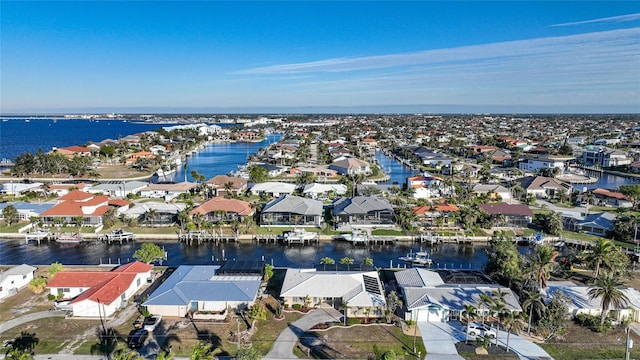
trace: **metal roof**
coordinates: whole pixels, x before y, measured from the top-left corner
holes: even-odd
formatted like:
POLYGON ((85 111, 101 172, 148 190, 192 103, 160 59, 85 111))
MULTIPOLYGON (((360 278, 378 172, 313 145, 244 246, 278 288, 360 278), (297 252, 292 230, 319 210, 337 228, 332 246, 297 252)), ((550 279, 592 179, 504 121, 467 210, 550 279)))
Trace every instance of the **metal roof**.
POLYGON ((289 213, 303 215, 310 215, 321 216, 323 213, 323 202, 291 195, 284 195, 268 203, 262 211, 264 213, 289 213))
POLYGON ((334 204, 334 214, 367 214, 373 211, 381 211, 385 210, 393 213, 393 209, 391 205, 388 201, 381 199, 375 196, 358 196, 351 198, 339 198, 334 204))

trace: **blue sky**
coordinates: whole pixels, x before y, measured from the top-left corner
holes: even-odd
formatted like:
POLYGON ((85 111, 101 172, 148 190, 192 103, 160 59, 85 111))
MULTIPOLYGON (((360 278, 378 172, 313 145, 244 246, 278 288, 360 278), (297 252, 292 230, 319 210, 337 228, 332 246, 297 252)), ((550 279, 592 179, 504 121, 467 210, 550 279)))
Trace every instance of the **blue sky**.
POLYGON ((522 1, 328 2, 321 1, 249 2, 200 1, 196 2, 111 1, 63 2, 4 1, 0 2, 1 31, 0 40, 0 109, 1 113, 60 112, 475 112, 578 112, 583 113, 640 112, 640 2, 611 1, 527 2, 522 1))

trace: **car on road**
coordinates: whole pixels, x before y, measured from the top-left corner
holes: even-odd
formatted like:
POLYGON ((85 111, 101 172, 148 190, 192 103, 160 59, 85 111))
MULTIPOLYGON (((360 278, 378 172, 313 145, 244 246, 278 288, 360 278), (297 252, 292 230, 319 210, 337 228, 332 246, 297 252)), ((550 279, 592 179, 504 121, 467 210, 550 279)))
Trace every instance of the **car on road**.
POLYGON ((161 315, 154 315, 152 316, 144 319, 143 324, 143 329, 144 329, 148 331, 153 331, 161 321, 162 318, 161 315))
POLYGON ((496 336, 496 331, 488 326, 484 324, 474 323, 470 323, 468 327, 468 334, 472 336, 483 336, 487 335, 491 338, 495 338, 496 336))
POLYGON ((135 329, 130 332, 128 342, 128 346, 133 349, 138 349, 142 348, 144 344, 148 337, 149 333, 147 330, 143 329, 135 329))

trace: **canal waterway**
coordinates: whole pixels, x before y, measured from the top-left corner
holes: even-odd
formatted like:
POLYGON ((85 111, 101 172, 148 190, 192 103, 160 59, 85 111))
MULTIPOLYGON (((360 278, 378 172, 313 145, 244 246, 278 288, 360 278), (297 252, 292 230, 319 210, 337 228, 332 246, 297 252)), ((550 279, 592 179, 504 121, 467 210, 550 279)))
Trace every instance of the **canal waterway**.
MULTIPOLYGON (((347 242, 331 241, 307 246, 287 246, 276 244, 267 245, 250 242, 229 243, 216 245, 211 243, 189 246, 183 243, 173 242, 156 242, 167 251, 168 259, 165 263, 171 266, 183 264, 211 264, 224 258, 240 260, 263 260, 276 266, 293 267, 311 267, 318 264, 323 257, 333 258, 338 264, 342 257, 352 257, 356 266, 368 257, 374 260, 374 265, 378 267, 390 267, 405 266, 397 258, 411 251, 425 250, 431 252, 434 263, 433 268, 462 269, 481 269, 487 258, 486 251, 489 247, 485 244, 464 245, 452 244, 442 244, 431 247, 421 247, 420 244, 400 243, 372 246, 354 246, 347 242)), ((0 244, 0 265, 15 265, 24 263, 44 265, 57 261, 69 265, 80 265, 113 264, 128 262, 132 259, 133 254, 140 246, 139 241, 122 244, 109 244, 93 241, 76 244, 42 243, 41 245, 29 244, 19 240, 2 240, 0 244)), ((529 248, 522 245, 519 250, 525 254, 529 248)))
POLYGON ((386 155, 381 151, 376 151, 375 156, 380 166, 386 174, 390 176, 389 181, 380 184, 396 184, 400 186, 406 182, 406 178, 412 176, 416 175, 420 173, 418 170, 413 170, 409 167, 401 163, 392 157, 386 155))

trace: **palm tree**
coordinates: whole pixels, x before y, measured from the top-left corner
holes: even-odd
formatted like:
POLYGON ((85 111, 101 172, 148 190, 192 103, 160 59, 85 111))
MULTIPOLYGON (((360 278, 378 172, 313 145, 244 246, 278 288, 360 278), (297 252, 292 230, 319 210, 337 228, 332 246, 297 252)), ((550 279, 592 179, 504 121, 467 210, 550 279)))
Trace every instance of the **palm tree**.
POLYGON ((524 293, 525 299, 522 306, 525 311, 529 309, 528 329, 527 333, 530 334, 531 326, 534 310, 538 316, 541 316, 542 310, 543 312, 545 308, 544 297, 540 291, 534 290, 529 291, 525 290, 524 293))
POLYGON ((340 306, 340 310, 343 310, 344 314, 344 318, 343 316, 344 322, 345 327, 346 325, 347 320, 348 306, 348 301, 344 300, 340 306))
POLYGON ((136 351, 130 351, 120 350, 116 352, 111 356, 111 360, 141 360, 144 358, 138 354, 136 351))
POLYGON ((215 359, 217 354, 221 352, 221 350, 217 348, 214 349, 212 344, 207 342, 201 341, 193 348, 190 353, 189 360, 208 360, 215 359))
POLYGON ((560 253, 550 246, 537 246, 530 255, 528 260, 531 268, 531 272, 530 276, 535 279, 541 292, 544 292, 547 286, 547 282, 550 276, 550 274, 555 265, 555 259, 560 253))
POLYGON ((335 265, 335 260, 332 258, 328 257, 324 257, 320 260, 320 264, 323 265, 324 265, 324 269, 326 272, 326 265, 335 265))
POLYGON ((608 256, 614 249, 614 245, 612 241, 605 239, 599 239, 596 243, 591 249, 591 253, 588 253, 586 259, 589 264, 594 267, 594 277, 597 278, 600 272, 600 268, 608 256))
POLYGON ((601 277, 596 278, 594 286, 588 290, 588 294, 591 300, 598 298, 600 298, 601 304, 601 316, 600 323, 603 324, 611 308, 616 309, 624 308, 628 304, 629 300, 627 296, 622 291, 620 287, 624 285, 610 272, 604 272, 601 277))
POLYGON ((354 263, 354 259, 349 257, 344 257, 340 260, 340 264, 343 265, 347 265, 348 271, 350 270, 350 265, 353 265, 354 263))
POLYGON ((524 326, 522 320, 523 318, 521 313, 517 312, 508 312, 504 319, 505 328, 507 332, 506 352, 509 352, 509 344, 511 331, 518 333, 522 330, 523 326, 524 326))
POLYGON ((145 214, 145 220, 147 220, 153 226, 155 220, 158 215, 157 210, 153 209, 149 209, 145 214))
POLYGON ((471 322, 477 317, 477 310, 475 306, 471 304, 467 304, 469 305, 464 305, 462 313, 467 317, 466 328, 465 344, 469 343, 468 342, 469 327, 471 322))
POLYGON ((479 294, 480 301, 479 302, 479 306, 481 307, 482 315, 482 324, 486 323, 485 322, 485 306, 490 306, 493 302, 493 300, 489 294, 485 293, 480 293, 482 294, 479 294))
POLYGON ((73 221, 77 229, 77 233, 79 233, 82 226, 84 222, 84 216, 81 215, 79 216, 74 217, 73 221))
POLYGON ((495 342, 496 346, 498 345, 498 341, 500 328, 500 323, 508 309, 504 303, 500 301, 494 301, 493 306, 492 304, 490 308, 493 313, 495 313, 498 318, 498 320, 496 328, 496 337, 495 342))

